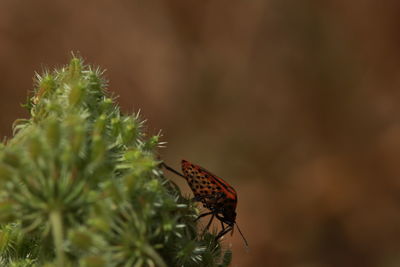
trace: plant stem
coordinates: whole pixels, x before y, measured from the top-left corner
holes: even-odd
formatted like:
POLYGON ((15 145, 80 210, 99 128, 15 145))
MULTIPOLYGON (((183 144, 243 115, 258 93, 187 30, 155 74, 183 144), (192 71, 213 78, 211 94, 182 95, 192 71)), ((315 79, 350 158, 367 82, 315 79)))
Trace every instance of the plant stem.
POLYGON ((64 266, 65 258, 63 247, 63 228, 61 214, 59 210, 55 210, 50 213, 50 222, 52 227, 52 231, 55 248, 56 250, 57 266, 62 267, 64 266))

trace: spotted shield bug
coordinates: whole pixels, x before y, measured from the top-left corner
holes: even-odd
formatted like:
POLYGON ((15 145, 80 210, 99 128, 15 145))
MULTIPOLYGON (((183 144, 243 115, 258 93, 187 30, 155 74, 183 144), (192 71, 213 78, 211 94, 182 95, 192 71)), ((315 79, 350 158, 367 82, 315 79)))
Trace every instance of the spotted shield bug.
POLYGON ((210 220, 204 230, 204 232, 208 230, 215 216, 221 223, 222 230, 217 234, 216 238, 217 240, 229 232, 233 233, 235 223, 247 247, 249 246, 247 242, 236 222, 236 217, 237 195, 235 189, 222 179, 208 171, 200 166, 191 163, 183 159, 181 164, 183 173, 182 174, 170 167, 164 163, 161 164, 168 170, 182 177, 186 180, 194 195, 194 200, 202 203, 204 207, 208 209, 209 211, 198 216, 197 220, 206 216, 211 215, 210 220))

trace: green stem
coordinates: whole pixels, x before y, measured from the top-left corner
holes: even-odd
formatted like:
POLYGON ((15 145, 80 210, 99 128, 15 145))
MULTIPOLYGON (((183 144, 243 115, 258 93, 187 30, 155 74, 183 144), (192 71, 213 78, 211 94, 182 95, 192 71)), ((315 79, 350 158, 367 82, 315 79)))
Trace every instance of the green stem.
POLYGON ((144 244, 143 250, 146 254, 152 258, 156 264, 156 266, 163 267, 167 267, 167 266, 164 261, 159 255, 151 246, 145 245, 144 244))
POLYGON ((50 222, 52 227, 52 231, 55 248, 56 250, 57 266, 61 267, 65 266, 65 257, 63 247, 63 230, 62 219, 61 214, 59 210, 55 210, 50 213, 50 222))

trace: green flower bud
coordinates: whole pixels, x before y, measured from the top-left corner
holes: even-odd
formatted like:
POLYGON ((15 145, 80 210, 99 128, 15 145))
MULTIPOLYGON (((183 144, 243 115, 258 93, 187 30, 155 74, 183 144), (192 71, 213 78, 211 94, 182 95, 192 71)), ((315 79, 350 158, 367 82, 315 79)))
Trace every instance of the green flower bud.
MULTIPOLYGON (((9 223, 15 220, 15 206, 13 202, 9 201, 3 201, 1 202, 0 203, 0 223, 4 224, 9 223)), ((0 240, 1 243, 3 240, 0 240)), ((0 238, 1 239, 1 236, 0 238)))
POLYGON ((78 81, 81 76, 82 72, 82 63, 81 59, 75 57, 71 59, 68 69, 68 74, 67 79, 68 77, 70 81, 78 81))
POLYGON ((101 256, 87 256, 81 260, 81 265, 79 266, 88 267, 99 267, 108 266, 107 263, 107 261, 101 256))
POLYGON ((59 145, 60 137, 61 134, 60 129, 59 122, 56 120, 52 120, 47 124, 46 135, 47 139, 50 144, 53 148, 55 148, 59 145))
POLYGON ((85 97, 85 93, 86 87, 81 83, 75 83, 71 85, 71 88, 69 96, 69 103, 71 106, 75 106, 80 104, 84 98, 85 97))
POLYGON ((5 164, 9 165, 14 168, 18 169, 20 166, 20 160, 19 156, 15 153, 14 152, 6 151, 4 154, 3 159, 2 159, 5 164))
POLYGON ((71 231, 69 234, 69 239, 72 245, 77 248, 84 251, 88 250, 92 245, 93 243, 93 241, 90 233, 84 230, 77 230, 75 231, 71 231))
POLYGON ((32 138, 28 144, 28 150, 30 154, 32 160, 33 159, 35 161, 40 157, 43 150, 42 148, 42 144, 39 139, 39 138, 35 136, 35 137, 32 138))
POLYGON ((48 74, 43 77, 44 78, 39 77, 38 89, 33 99, 33 103, 35 104, 39 104, 38 103, 42 98, 47 96, 47 94, 55 90, 56 84, 53 76, 49 74, 48 74))

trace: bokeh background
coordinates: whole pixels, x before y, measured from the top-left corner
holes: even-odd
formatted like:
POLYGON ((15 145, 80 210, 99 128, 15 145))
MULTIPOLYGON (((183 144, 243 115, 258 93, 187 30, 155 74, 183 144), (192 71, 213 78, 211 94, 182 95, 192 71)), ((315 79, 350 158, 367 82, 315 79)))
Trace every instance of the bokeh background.
MULTIPOLYGON (((232 266, 294 266, 309 267, 342 266, 400 266, 400 1, 358 1, 336 0, 325 1, 251 0, 198 0, 44 1, 0 0, 0 136, 11 136, 11 126, 14 119, 29 116, 21 106, 32 88, 34 72, 63 65, 69 61, 71 51, 79 52, 86 62, 106 68, 111 91, 121 96, 118 100, 125 112, 140 111, 147 120, 147 132, 155 134, 161 128, 169 147, 159 151, 170 165, 178 168, 182 158, 198 163, 229 181, 238 190, 239 200, 237 221, 250 243, 250 251, 246 252, 238 232, 223 241, 235 251, 232 266)), ((177 178, 170 176, 186 190, 187 186, 177 178)))

